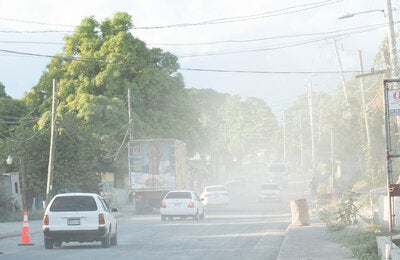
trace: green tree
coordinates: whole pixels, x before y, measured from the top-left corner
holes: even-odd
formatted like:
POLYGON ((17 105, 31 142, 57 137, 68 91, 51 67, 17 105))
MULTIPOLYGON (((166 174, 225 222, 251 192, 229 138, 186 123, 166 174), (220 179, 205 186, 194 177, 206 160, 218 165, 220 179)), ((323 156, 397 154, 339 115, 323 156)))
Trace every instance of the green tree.
MULTIPOLYGON (((24 97, 24 101, 30 108, 37 107, 41 119, 35 127, 39 129, 47 129, 50 123, 49 118, 51 107, 52 80, 56 78, 58 87, 57 130, 54 182, 55 189, 60 190, 70 189, 93 190, 98 180, 95 175, 97 162, 112 163, 109 170, 125 174, 127 166, 126 146, 122 145, 127 136, 128 125, 127 96, 128 89, 131 89, 135 138, 177 138, 186 141, 190 139, 192 130, 196 124, 196 119, 192 117, 191 107, 188 101, 182 77, 177 71, 179 67, 176 57, 159 49, 148 49, 143 41, 133 37, 129 31, 132 27, 131 16, 125 13, 116 13, 112 19, 107 19, 100 23, 92 17, 85 18, 72 35, 65 37, 65 46, 63 52, 52 59, 37 85, 24 97)), ((47 146, 41 152, 48 155, 47 146)))

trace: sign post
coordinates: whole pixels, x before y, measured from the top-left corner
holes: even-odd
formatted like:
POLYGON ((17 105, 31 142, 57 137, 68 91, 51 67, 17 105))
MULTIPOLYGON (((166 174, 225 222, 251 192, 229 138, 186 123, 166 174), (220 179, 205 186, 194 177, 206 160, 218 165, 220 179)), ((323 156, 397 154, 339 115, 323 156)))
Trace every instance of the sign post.
POLYGON ((387 190, 388 204, 389 212, 388 227, 391 239, 392 240, 393 225, 394 219, 393 210, 393 197, 400 196, 400 185, 394 183, 393 176, 392 162, 392 158, 400 158, 400 154, 393 151, 392 147, 392 143, 391 136, 392 138, 391 123, 391 117, 395 116, 396 117, 400 115, 400 89, 399 87, 400 79, 386 79, 383 81, 384 85, 384 91, 385 119, 385 128, 386 150, 386 157, 387 179, 387 190))

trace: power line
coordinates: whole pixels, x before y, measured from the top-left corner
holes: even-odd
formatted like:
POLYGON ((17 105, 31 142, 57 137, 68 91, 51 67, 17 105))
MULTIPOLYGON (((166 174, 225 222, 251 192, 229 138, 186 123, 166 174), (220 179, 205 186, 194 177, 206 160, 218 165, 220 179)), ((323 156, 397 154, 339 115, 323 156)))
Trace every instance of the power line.
POLYGON ((52 42, 36 41, 12 41, 7 40, 3 41, 0 41, 0 43, 7 44, 35 44, 52 45, 63 45, 66 43, 62 42, 52 42))
POLYGON ((51 30, 26 30, 22 31, 10 30, 0 30, 0 33, 5 33, 22 34, 28 33, 31 34, 48 33, 73 33, 73 31, 69 31, 51 30))
MULTIPOLYGON (((192 68, 181 68, 180 70, 190 71, 205 72, 229 73, 235 73, 256 74, 339 74, 342 72, 338 71, 267 71, 247 70, 233 70, 213 69, 192 68)), ((360 73, 360 71, 355 70, 353 71, 343 71, 343 73, 360 73)))
MULTIPOLYGON (((341 73, 338 71, 283 71, 266 71, 244 70, 230 70, 212 69, 190 68, 182 68, 179 70, 194 71, 208 72, 241 73, 264 74, 334 74, 341 73)), ((59 57, 57 58, 76 61, 104 62, 105 61, 93 59, 86 59, 74 58, 54 56, 50 55, 46 55, 31 53, 20 52, 1 49, 0 48, 0 52, 3 52, 19 54, 33 56, 50 58, 54 58, 59 57)), ((358 71, 343 71, 343 73, 361 73, 358 71)))
MULTIPOLYGON (((370 28, 370 30, 380 29, 386 27, 386 24, 376 24, 372 25, 356 27, 339 30, 323 32, 311 33, 296 34, 288 35, 283 35, 267 37, 258 38, 254 39, 234 40, 224 40, 207 42, 191 43, 146 43, 149 45, 173 46, 190 46, 205 45, 209 45, 227 43, 245 43, 261 41, 271 40, 300 37, 313 36, 331 34, 350 31, 351 34, 359 33, 364 31, 357 31, 360 29, 365 29, 370 28), (376 26, 378 28, 371 29, 376 26)), ((334 37, 338 37, 337 35, 334 37)))
MULTIPOLYGON (((333 34, 343 32, 348 32, 348 34, 352 34, 361 33, 374 30, 376 29, 380 29, 387 26, 386 24, 375 24, 373 25, 361 26, 339 30, 322 32, 312 33, 295 34, 289 35, 282 35, 252 39, 234 40, 225 40, 205 42, 193 43, 146 43, 147 45, 176 46, 186 46, 209 45, 225 43, 245 43, 262 41, 271 40, 291 38, 312 36, 325 35, 333 34), (360 30, 364 28, 366 30, 360 30)), ((62 45, 66 43, 62 42, 56 42, 34 41, 13 41, 3 40, 5 41, 0 41, 0 43, 11 44, 33 44, 56 45, 62 45)), ((333 37, 340 37, 340 35, 336 35, 333 37)), ((399 23, 398 21, 394 23, 399 23)))
POLYGON ((320 7, 331 5, 343 1, 341 0, 327 0, 315 3, 298 5, 276 10, 262 13, 244 16, 230 17, 226 18, 222 18, 210 20, 194 23, 183 23, 167 25, 156 26, 152 26, 134 27, 134 29, 159 29, 179 27, 189 27, 193 26, 206 25, 227 23, 240 22, 257 19, 261 19, 290 14, 309 10, 320 7), (287 11, 296 8, 302 8, 298 10, 287 11))
POLYGON ((299 46, 307 44, 314 43, 340 37, 344 37, 358 33, 364 33, 383 28, 384 27, 379 27, 381 28, 367 29, 361 31, 349 32, 345 34, 341 34, 329 36, 330 37, 319 38, 290 43, 282 44, 279 45, 275 47, 274 46, 270 47, 265 47, 254 49, 249 49, 245 50, 241 49, 237 50, 225 51, 202 53, 187 54, 181 55, 177 55, 178 58, 185 58, 205 56, 212 56, 221 55, 234 54, 245 53, 265 51, 271 51, 276 50, 293 47, 299 46))
POLYGON ((2 20, 16 22, 32 24, 44 25, 48 26, 48 25, 64 27, 76 27, 72 25, 59 24, 53 23, 49 23, 34 21, 30 21, 17 19, 11 18, 0 17, 0 20, 2 20))
MULTIPOLYGON (((232 54, 247 53, 253 52, 268 51, 276 50, 286 48, 294 47, 302 45, 307 44, 323 41, 333 38, 342 37, 353 34, 367 32, 382 28, 379 26, 385 26, 385 24, 377 24, 379 25, 365 26, 342 30, 340 31, 349 31, 348 34, 343 34, 335 35, 328 37, 313 39, 305 41, 290 43, 285 44, 274 47, 267 47, 255 49, 241 50, 224 51, 209 53, 198 53, 182 55, 176 56, 179 58, 184 58, 204 56, 211 56, 232 54), (360 29, 364 30, 356 31, 360 29), (350 31, 348 30, 356 30, 354 31, 350 31)), ((87 59, 76 57, 64 57, 52 55, 24 52, 16 51, 12 50, 0 49, 0 53, 1 52, 18 55, 39 57, 50 58, 58 58, 63 59, 69 61, 81 61, 96 62, 111 63, 106 61, 98 59, 87 59)), ((292 36, 282 36, 282 38, 300 36, 298 35, 294 35, 292 36)), ((328 32, 324 33, 322 32, 314 35, 323 34, 328 34, 333 32, 328 32)), ((57 44, 53 42, 48 44, 57 44)), ((399 24, 399 21, 394 22, 399 24)), ((248 41, 254 41, 253 39, 248 41)), ((44 43, 43 41, 39 43, 44 43)), ((278 38, 279 36, 275 37, 278 38)))
MULTIPOLYGON (((225 23, 241 22, 250 20, 267 18, 295 13, 296 13, 330 5, 344 1, 342 0, 323 0, 325 1, 313 2, 315 3, 297 5, 284 8, 276 10, 255 14, 243 16, 230 17, 213 19, 195 23, 183 23, 166 25, 154 26, 147 26, 137 27, 133 26, 133 29, 158 29, 178 27, 184 27, 204 25, 209 25, 225 23)), ((0 17, 0 20, 23 23, 42 25, 50 26, 65 27, 75 28, 77 26, 72 25, 31 21, 19 19, 3 17, 0 17)), ((0 32, 13 33, 49 33, 62 32, 69 33, 73 31, 45 30, 37 31, 11 31, 13 30, 5 31, 0 31, 0 32)))

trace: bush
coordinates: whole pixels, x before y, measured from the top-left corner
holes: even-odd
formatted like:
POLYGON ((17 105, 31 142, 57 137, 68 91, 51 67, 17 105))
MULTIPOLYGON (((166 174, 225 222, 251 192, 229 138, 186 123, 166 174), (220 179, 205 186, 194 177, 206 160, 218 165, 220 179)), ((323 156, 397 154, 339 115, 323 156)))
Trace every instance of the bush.
POLYGON ((357 215, 359 208, 355 205, 357 194, 353 192, 349 192, 346 197, 344 195, 337 205, 331 205, 330 209, 322 209, 320 212, 320 216, 321 220, 327 224, 328 231, 330 229, 335 230, 339 230, 344 228, 347 226, 352 225, 357 223, 357 215))
POLYGON ((0 216, 6 215, 8 213, 16 210, 17 208, 17 207, 11 195, 8 195, 0 186, 0 216))
MULTIPOLYGON (((0 222, 19 222, 19 220, 22 224, 23 218, 23 212, 21 211, 13 211, 15 212, 10 211, 3 214, 1 214, 0 217, 0 222)), ((32 212, 28 212, 28 219, 31 220, 40 220, 43 218, 44 210, 39 210, 32 212)))

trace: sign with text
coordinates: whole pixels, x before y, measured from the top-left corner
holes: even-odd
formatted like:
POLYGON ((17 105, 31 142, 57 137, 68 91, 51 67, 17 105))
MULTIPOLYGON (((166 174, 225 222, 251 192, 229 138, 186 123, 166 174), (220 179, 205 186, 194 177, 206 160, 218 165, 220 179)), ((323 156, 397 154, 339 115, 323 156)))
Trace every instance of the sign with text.
POLYGON ((388 90, 388 101, 389 115, 400 115, 400 89, 392 89, 388 90))

